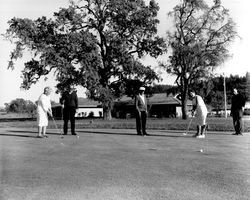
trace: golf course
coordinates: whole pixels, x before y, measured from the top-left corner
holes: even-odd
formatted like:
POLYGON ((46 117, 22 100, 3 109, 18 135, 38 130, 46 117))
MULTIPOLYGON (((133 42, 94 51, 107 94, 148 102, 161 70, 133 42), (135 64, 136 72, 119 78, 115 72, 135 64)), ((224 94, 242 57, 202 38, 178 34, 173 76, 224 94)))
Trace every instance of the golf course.
MULTIPOLYGON (((169 130, 160 127, 160 122, 155 119, 154 123, 158 125, 158 129, 153 127, 149 119, 148 130, 149 136, 144 137, 136 135, 135 129, 128 126, 135 126, 132 120, 128 120, 125 128, 120 125, 122 121, 109 122, 112 126, 100 122, 98 127, 98 120, 93 122, 77 120, 77 132, 79 137, 67 135, 62 138, 60 136, 61 121, 57 121, 59 129, 55 127, 51 120, 47 133, 49 138, 36 138, 37 132, 34 121, 28 122, 0 122, 0 153, 1 199, 6 200, 98 200, 209 200, 248 200, 250 195, 250 134, 246 130, 242 136, 231 135, 233 131, 208 130, 205 139, 199 139, 192 137, 194 130, 193 123, 187 135, 183 135, 189 121, 179 122, 181 129, 169 130)), ((170 121, 166 120, 165 124, 174 124, 170 121)))

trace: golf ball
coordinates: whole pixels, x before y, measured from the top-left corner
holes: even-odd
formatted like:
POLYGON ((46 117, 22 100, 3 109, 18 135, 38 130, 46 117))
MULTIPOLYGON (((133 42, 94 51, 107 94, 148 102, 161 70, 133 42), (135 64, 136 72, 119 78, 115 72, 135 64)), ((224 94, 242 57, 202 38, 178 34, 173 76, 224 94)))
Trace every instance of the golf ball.
POLYGON ((203 151, 203 149, 200 149, 201 154, 203 151))
POLYGON ((79 136, 76 137, 79 138, 79 136))

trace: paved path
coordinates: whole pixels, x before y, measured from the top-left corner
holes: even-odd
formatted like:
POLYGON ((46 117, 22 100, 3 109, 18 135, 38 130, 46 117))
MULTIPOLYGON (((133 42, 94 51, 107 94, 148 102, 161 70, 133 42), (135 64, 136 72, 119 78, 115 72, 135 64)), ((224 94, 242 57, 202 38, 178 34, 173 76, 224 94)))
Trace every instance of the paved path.
POLYGON ((250 133, 240 136, 233 136, 228 133, 217 132, 208 134, 206 139, 194 139, 191 135, 183 136, 181 131, 149 131, 152 136, 144 137, 136 136, 134 130, 109 130, 94 129, 78 130, 80 138, 69 135, 61 139, 59 133, 55 130, 48 130, 49 139, 35 139, 36 129, 0 128, 0 135, 0 200, 89 200, 202 200, 246 200, 250 198, 250 133))

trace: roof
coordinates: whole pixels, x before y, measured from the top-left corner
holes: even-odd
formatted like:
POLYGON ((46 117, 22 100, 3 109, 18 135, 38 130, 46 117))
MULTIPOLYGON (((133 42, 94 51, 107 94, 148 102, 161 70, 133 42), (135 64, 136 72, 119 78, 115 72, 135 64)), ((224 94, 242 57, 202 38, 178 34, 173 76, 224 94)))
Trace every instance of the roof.
MULTIPOLYGON (((181 101, 177 98, 174 96, 169 96, 165 93, 156 93, 158 94, 153 94, 153 95, 147 98, 148 102, 148 104, 167 105, 181 105, 181 101)), ((131 99, 133 98, 127 96, 123 96, 123 97, 115 101, 118 103, 129 105, 135 104, 134 103, 134 99, 131 99)), ((190 101, 188 101, 188 105, 190 105, 193 103, 190 101)))
MULTIPOLYGON (((181 101, 177 98, 175 96, 169 95, 169 96, 165 93, 156 93, 158 94, 153 94, 153 95, 147 98, 148 102, 148 104, 161 105, 175 105, 179 106, 181 105, 181 101)), ((78 100, 78 107, 81 108, 86 108, 101 107, 101 103, 97 101, 96 101, 86 98, 79 97, 78 100)), ((133 98, 126 96, 124 96, 119 99, 115 100, 115 103, 122 104, 130 105, 134 105, 134 99, 131 99, 133 98)), ((52 105, 52 107, 56 107, 61 106, 60 103, 55 103, 57 104, 52 105)), ((192 101, 188 100, 187 106, 188 105, 192 105, 192 101)))
MULTIPOLYGON (((81 108, 85 108, 100 107, 101 105, 101 103, 97 102, 99 101, 96 101, 86 98, 79 97, 78 100, 78 107, 81 108)), ((59 103, 55 103, 57 104, 52 105, 52 107, 57 107, 62 105, 59 103)))

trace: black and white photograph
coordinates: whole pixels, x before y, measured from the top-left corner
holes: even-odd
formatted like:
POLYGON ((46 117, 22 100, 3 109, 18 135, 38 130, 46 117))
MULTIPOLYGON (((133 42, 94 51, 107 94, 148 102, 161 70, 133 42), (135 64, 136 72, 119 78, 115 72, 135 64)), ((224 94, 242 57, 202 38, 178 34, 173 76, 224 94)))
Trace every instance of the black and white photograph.
POLYGON ((249 54, 250 40, 248 23, 250 2, 245 0, 0 0, 0 181, 0 200, 250 200, 250 69, 249 54))

